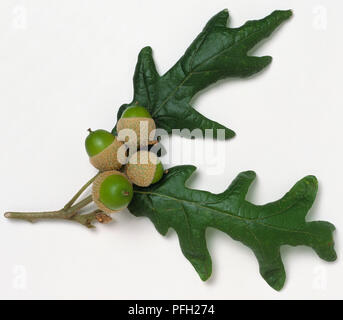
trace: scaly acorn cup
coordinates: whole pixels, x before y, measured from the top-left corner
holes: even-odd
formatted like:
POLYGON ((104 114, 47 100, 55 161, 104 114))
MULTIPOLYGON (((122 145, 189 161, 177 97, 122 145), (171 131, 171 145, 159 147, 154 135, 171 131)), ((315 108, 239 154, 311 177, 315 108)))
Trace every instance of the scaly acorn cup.
POLYGON ((145 150, 141 150, 132 155, 129 160, 125 168, 125 172, 128 177, 132 183, 138 186, 145 187, 149 186, 154 183, 158 182, 162 177, 164 172, 162 163, 156 154, 145 150))
POLYGON ((93 166, 101 171, 113 170, 120 169, 123 163, 125 163, 125 149, 120 150, 120 148, 123 144, 123 142, 119 141, 114 135, 109 132, 105 130, 100 129, 95 131, 89 129, 89 133, 90 132, 85 141, 86 150, 90 158, 90 161, 93 166))
POLYGON ((133 189, 132 184, 125 175, 121 172, 114 170, 110 171, 106 171, 100 174, 95 180, 93 184, 92 195, 93 200, 99 209, 106 213, 112 213, 120 211, 126 208, 132 199, 133 195, 133 189))
MULTIPOLYGON (((132 130, 130 133, 129 131, 125 141, 128 145, 138 146, 146 146, 154 141, 150 139, 150 135, 152 131, 156 129, 155 123, 147 109, 137 104, 127 108, 123 113, 117 124, 117 129, 119 136, 121 130, 126 129, 132 130)), ((125 134, 126 137, 126 131, 125 134)))

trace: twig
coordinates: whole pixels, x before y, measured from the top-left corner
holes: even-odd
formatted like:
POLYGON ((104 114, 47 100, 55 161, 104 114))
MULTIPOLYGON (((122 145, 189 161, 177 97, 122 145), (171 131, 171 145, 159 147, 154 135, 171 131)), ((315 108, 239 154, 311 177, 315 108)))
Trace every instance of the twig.
POLYGON ((99 173, 96 175, 91 179, 83 186, 82 187, 74 196, 64 207, 65 210, 71 207, 75 202, 81 195, 94 181, 99 174, 99 173))
POLYGON ((74 204, 75 202, 81 195, 92 183, 98 175, 89 180, 61 210, 52 211, 34 212, 7 212, 3 215, 9 219, 19 219, 28 221, 33 222, 39 219, 62 219, 75 221, 80 223, 84 225, 89 228, 93 228, 92 221, 97 220, 100 222, 108 222, 111 218, 98 209, 91 212, 87 214, 80 214, 80 210, 88 205, 93 202, 92 195, 88 196, 82 200, 74 204), (97 218, 101 214, 102 220, 97 218))

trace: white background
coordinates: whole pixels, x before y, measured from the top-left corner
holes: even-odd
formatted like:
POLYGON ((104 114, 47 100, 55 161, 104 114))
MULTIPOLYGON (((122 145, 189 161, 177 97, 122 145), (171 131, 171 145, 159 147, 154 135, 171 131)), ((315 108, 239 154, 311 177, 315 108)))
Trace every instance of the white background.
MULTIPOLYGON (((207 230, 208 245, 213 259, 213 276, 204 284, 191 265, 182 255, 175 232, 171 229, 166 237, 160 236, 148 219, 134 217, 126 211, 117 214, 113 223, 90 230, 71 222, 38 222, 30 226, 28 222, 0 220, 0 298, 37 298, 176 299, 317 299, 342 298, 343 275, 342 250, 340 232, 343 228, 342 195, 343 163, 342 140, 342 44, 341 40, 343 3, 337 0, 316 1, 254 0, 170 1, 148 0, 113 1, 67 0, 50 1, 40 0, 1 0, 0 5, 0 130, 1 144, 0 167, 0 212, 31 210, 59 209, 95 171, 90 165, 84 149, 84 141, 87 127, 112 129, 118 106, 132 99, 132 77, 139 49, 147 45, 152 46, 158 69, 161 75, 172 66, 203 27, 209 18, 224 8, 228 8, 231 16, 230 26, 239 26, 247 20, 261 18, 276 9, 294 9, 294 16, 271 39, 255 50, 254 54, 274 56, 273 64, 264 71, 251 79, 222 81, 192 101, 199 112, 237 131, 237 137, 219 145, 225 152, 225 170, 215 172, 199 157, 170 164, 194 163, 199 170, 190 183, 192 187, 220 193, 241 170, 255 170, 259 176, 250 191, 249 200, 261 204, 278 199, 298 180, 309 173, 318 176, 320 190, 315 204, 308 216, 309 220, 327 220, 335 224, 338 230, 335 234, 338 262, 330 263, 320 260, 311 249, 303 247, 282 247, 282 253, 287 275, 286 287, 279 293, 271 289, 259 275, 257 261, 250 250, 219 231, 207 230)), ((201 148, 201 141, 183 141, 186 145, 201 148)))

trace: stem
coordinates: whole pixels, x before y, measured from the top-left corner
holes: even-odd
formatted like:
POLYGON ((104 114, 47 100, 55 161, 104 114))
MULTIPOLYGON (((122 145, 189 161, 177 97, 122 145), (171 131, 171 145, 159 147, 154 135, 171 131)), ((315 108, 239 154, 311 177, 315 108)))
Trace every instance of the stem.
POLYGON ((92 226, 92 221, 97 219, 97 215, 101 213, 102 213, 102 211, 98 209, 87 214, 79 215, 75 215, 70 219, 84 225, 88 228, 95 228, 93 224, 92 226))
POLYGON ((54 211, 32 212, 7 212, 3 215, 7 218, 14 219, 19 219, 26 220, 32 222, 39 219, 69 219, 76 215, 78 211, 86 206, 92 202, 92 196, 88 196, 73 206, 66 210, 64 209, 54 211))
POLYGON ((26 220, 30 222, 33 222, 38 219, 50 219, 61 218, 62 214, 63 214, 63 210, 60 210, 56 211, 36 212, 7 212, 3 215, 7 218, 12 219, 19 219, 26 220))
POLYGON ((65 218, 68 219, 69 219, 75 215, 79 210, 83 208, 89 204, 93 202, 92 196, 90 195, 79 202, 73 206, 68 209, 64 209, 62 210, 65 214, 65 218))
POLYGON ((74 196, 64 207, 65 210, 71 207, 75 202, 81 195, 94 181, 99 174, 99 173, 96 175, 91 179, 83 186, 81 188, 74 196))
POLYGON ((90 228, 95 227, 90 223, 94 220, 96 220, 99 214, 104 214, 101 210, 97 209, 87 214, 81 214, 78 212, 89 204, 93 202, 92 196, 90 195, 75 204, 75 202, 87 188, 88 188, 98 175, 99 173, 88 181, 63 208, 64 209, 54 211, 32 212, 7 212, 3 215, 7 218, 12 219, 19 219, 28 221, 33 222, 39 219, 65 219, 75 221, 80 223, 90 228))

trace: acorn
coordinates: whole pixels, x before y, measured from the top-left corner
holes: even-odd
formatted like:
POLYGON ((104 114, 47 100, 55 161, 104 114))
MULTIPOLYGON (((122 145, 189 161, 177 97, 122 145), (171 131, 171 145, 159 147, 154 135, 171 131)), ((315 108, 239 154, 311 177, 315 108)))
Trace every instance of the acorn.
POLYGON ((117 212, 127 207, 132 199, 133 195, 133 188, 132 184, 125 175, 121 172, 114 170, 110 171, 106 171, 97 176, 93 184, 92 195, 93 200, 99 209, 106 213, 112 213, 117 212))
POLYGON ((154 141, 150 136, 151 132, 156 129, 155 123, 147 109, 142 106, 136 104, 127 108, 123 113, 121 117, 117 123, 117 132, 120 137, 120 131, 124 129, 131 129, 131 132, 124 132, 125 137, 125 142, 130 145, 143 147, 154 142, 154 141))
POLYGON ((162 178, 164 171, 163 166, 160 160, 156 154, 152 152, 145 150, 141 150, 132 155, 129 160, 127 165, 125 167, 125 172, 130 181, 137 186, 146 187, 157 182, 162 178))
POLYGON ((101 171, 113 170, 120 169, 123 163, 125 163, 126 158, 125 153, 125 149, 120 149, 121 146, 123 146, 123 142, 119 141, 114 135, 109 132, 101 129, 94 131, 90 129, 88 131, 90 132, 85 141, 86 150, 90 158, 90 161, 93 166, 101 171))

